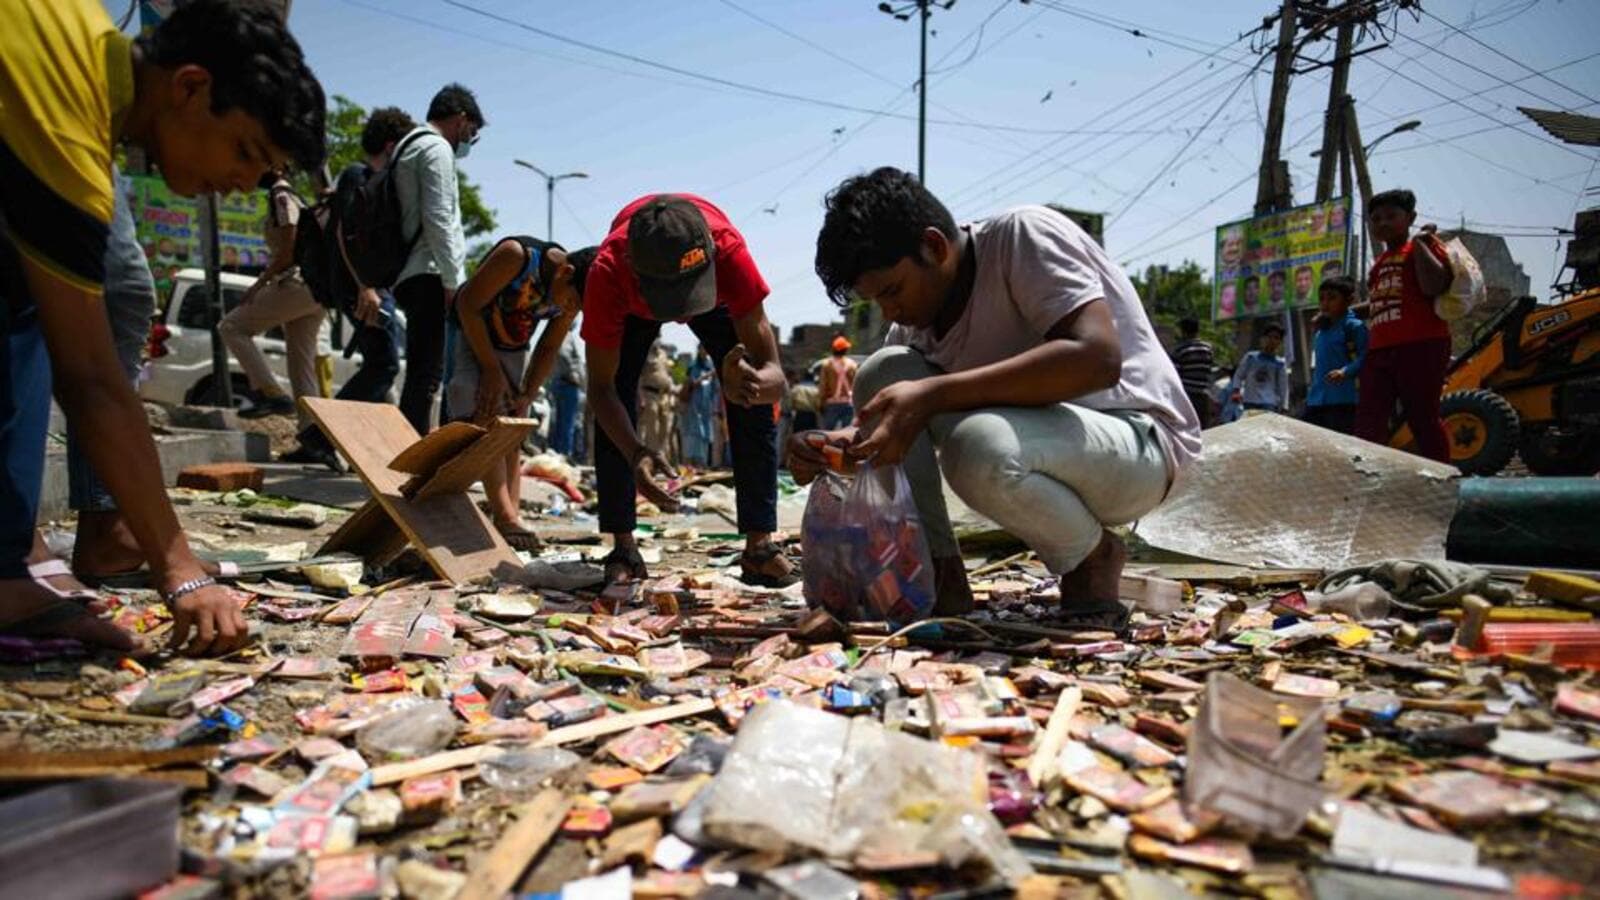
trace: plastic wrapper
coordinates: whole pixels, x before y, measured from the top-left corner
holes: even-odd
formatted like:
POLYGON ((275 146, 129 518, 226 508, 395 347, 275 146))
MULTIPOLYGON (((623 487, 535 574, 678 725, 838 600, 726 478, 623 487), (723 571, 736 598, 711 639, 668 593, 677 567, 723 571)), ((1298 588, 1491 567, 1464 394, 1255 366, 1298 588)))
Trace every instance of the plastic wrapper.
POLYGON ((537 749, 510 751, 484 760, 479 763, 480 776, 485 783, 498 790, 514 794, 532 793, 548 780, 578 768, 583 763, 583 759, 570 751, 558 748, 538 748, 537 749))
POLYGON ((825 471, 812 486, 802 524, 803 555, 806 560, 804 594, 809 605, 825 609, 842 621, 877 620, 904 623, 924 618, 934 606, 935 592, 932 561, 921 520, 914 504, 907 479, 899 467, 877 470, 862 464, 853 479, 825 471))
POLYGON ((416 758, 442 751, 455 739, 458 727, 458 720, 449 703, 444 701, 426 701, 416 704, 407 704, 386 714, 362 728, 357 734, 357 745, 366 757, 373 760, 392 760, 416 758))
POLYGON ((1322 703, 1312 700, 1300 700, 1265 692, 1226 672, 1212 674, 1187 744, 1188 763, 1184 787, 1185 805, 1218 813, 1244 832, 1264 832, 1282 840, 1294 835, 1324 794, 1319 781, 1322 772, 1326 727, 1322 703), (1282 735, 1280 707, 1285 708, 1299 723, 1286 737, 1282 735))
POLYGON ((860 854, 937 853, 951 867, 981 862, 1013 885, 1032 872, 989 809, 990 794, 986 765, 981 756, 889 730, 868 718, 847 718, 778 700, 757 707, 746 718, 719 775, 710 787, 703 818, 705 833, 718 841, 755 850, 784 852, 807 851, 833 858, 852 858, 860 854))

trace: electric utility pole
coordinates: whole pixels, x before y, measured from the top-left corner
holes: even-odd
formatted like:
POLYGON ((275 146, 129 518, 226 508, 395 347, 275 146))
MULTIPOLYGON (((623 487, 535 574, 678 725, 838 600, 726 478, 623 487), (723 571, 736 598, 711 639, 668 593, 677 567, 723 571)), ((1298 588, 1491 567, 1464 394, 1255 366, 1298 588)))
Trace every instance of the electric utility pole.
POLYGON ((1287 165, 1280 157, 1281 144, 1291 75, 1295 54, 1295 40, 1297 28, 1297 12, 1294 0, 1283 0, 1279 16, 1279 32, 1276 46, 1271 89, 1262 156, 1258 176, 1258 185, 1255 214, 1263 215, 1289 205, 1289 190, 1287 165))
POLYGON ((918 157, 917 170, 918 180, 925 184, 926 145, 927 77, 927 44, 929 33, 929 23, 934 5, 949 11, 957 0, 911 0, 898 5, 888 2, 879 2, 878 7, 879 11, 901 21, 908 21, 914 15, 918 17, 920 29, 920 56, 917 89, 919 101, 918 126, 918 157))

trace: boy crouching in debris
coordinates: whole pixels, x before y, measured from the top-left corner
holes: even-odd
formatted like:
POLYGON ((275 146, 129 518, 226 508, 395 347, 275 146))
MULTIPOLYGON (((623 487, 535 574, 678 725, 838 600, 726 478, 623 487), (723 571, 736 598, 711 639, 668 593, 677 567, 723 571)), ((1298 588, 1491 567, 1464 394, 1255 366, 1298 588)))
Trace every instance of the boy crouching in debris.
MULTIPOLYGON (((559 245, 524 236, 504 237, 487 252, 476 272, 457 292, 454 309, 463 339, 455 344, 452 376, 448 385, 448 406, 458 420, 485 424, 502 415, 523 416, 542 385, 548 380, 581 304, 582 281, 593 251, 580 251, 570 255, 559 245), (541 320, 545 326, 529 361, 530 344, 541 320)), ((523 525, 520 514, 521 446, 509 449, 502 466, 492 467, 484 479, 493 524, 514 550, 535 551, 540 545, 538 537, 523 525)))
POLYGON ((1026 542, 1061 580, 1062 619, 1089 627, 1121 629, 1129 616, 1118 595, 1126 548, 1106 526, 1129 523, 1151 511, 1165 498, 1179 470, 1200 453, 1200 424, 1174 367, 1161 346, 1129 279, 1084 230, 1045 206, 1025 206, 958 228, 948 209, 910 174, 888 167, 845 180, 828 198, 814 266, 831 298, 842 307, 869 298, 892 324, 882 348, 861 366, 854 389, 858 426, 834 432, 797 434, 789 443, 790 466, 797 480, 807 483, 826 465, 820 447, 829 443, 875 465, 903 464, 935 558, 939 616, 970 610, 971 594, 941 491, 941 473, 961 500, 1026 542))

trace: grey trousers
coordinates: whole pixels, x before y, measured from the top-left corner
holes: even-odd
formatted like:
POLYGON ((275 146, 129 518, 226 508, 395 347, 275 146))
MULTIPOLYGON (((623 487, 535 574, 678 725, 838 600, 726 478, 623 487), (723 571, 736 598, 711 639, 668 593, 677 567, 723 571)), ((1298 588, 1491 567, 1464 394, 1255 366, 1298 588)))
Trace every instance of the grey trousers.
MULTIPOLYGON (((903 463, 934 557, 959 556, 959 549, 944 500, 941 475, 962 501, 1029 545, 1053 573, 1063 574, 1076 568, 1096 548, 1105 526, 1130 523, 1156 508, 1169 488, 1165 455, 1152 418, 1138 411, 1100 411, 1068 403, 1037 407, 997 407, 935 415, 903 463)), ((880 350, 861 366, 853 389, 857 411, 889 384, 932 377, 940 372, 913 348, 898 346, 880 350)))
MULTIPOLYGON (((106 279, 103 297, 118 361, 131 382, 138 373, 156 304, 156 291, 147 260, 136 236, 134 220, 125 194, 118 183, 105 258, 106 279)), ((69 421, 67 428, 67 456, 69 487, 69 507, 79 511, 108 511, 116 509, 115 503, 91 465, 73 426, 69 421)))

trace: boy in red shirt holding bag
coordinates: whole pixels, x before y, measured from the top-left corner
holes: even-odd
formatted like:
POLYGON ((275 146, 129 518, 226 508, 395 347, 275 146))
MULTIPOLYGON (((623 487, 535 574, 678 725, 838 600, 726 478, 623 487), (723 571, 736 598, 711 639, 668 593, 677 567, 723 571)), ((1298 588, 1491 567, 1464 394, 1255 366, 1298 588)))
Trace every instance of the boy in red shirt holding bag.
POLYGON ((1398 398, 1421 455, 1439 462, 1449 462, 1449 448, 1440 413, 1441 390, 1451 356, 1451 336, 1448 324, 1434 311, 1434 299, 1448 290, 1453 276, 1445 249, 1429 225, 1413 238, 1409 232, 1416 218, 1414 193, 1404 189, 1386 191, 1372 196, 1367 205, 1374 236, 1388 248, 1376 259, 1368 278, 1370 305, 1369 348, 1361 374, 1356 429, 1359 438, 1386 445, 1390 437, 1390 419, 1398 398))

